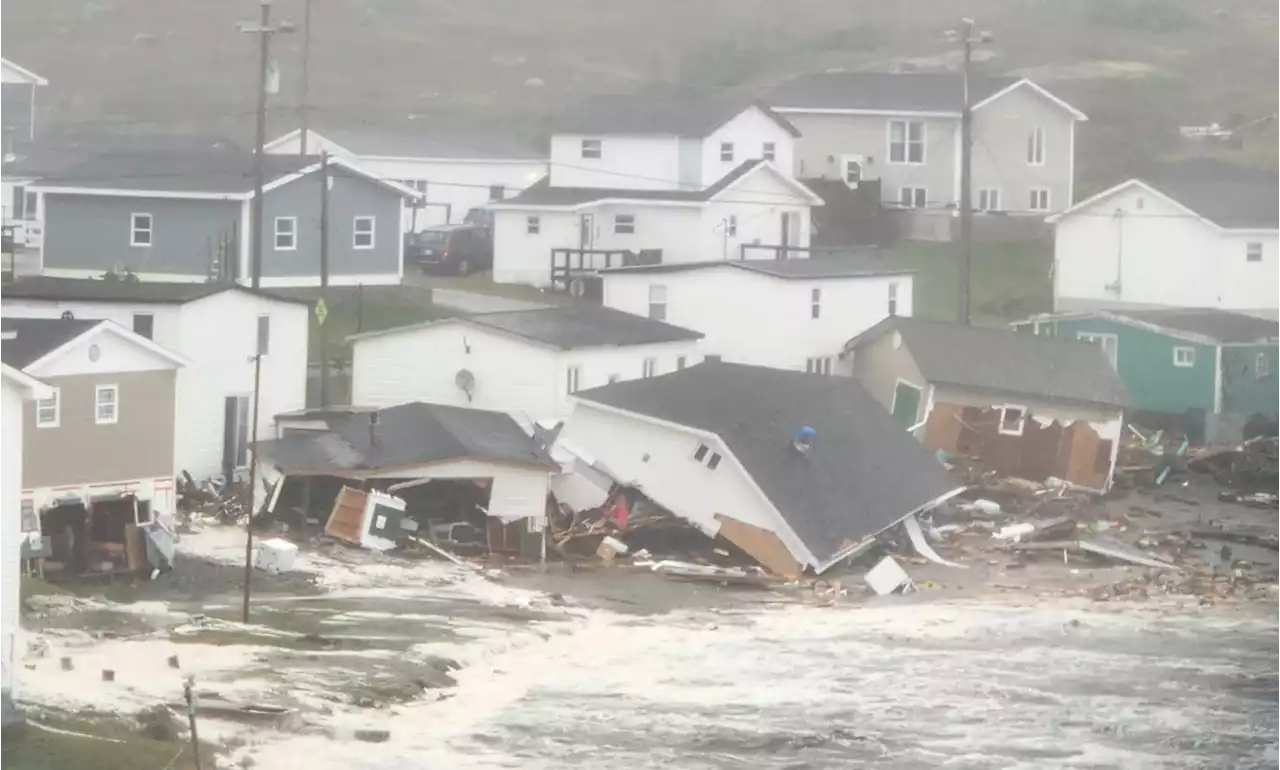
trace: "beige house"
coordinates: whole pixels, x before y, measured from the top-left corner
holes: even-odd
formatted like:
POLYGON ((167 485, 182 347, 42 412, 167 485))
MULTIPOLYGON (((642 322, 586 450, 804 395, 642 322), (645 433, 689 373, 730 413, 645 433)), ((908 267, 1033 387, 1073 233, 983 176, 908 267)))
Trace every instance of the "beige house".
POLYGON ((1110 485, 1123 424, 1123 408, 1127 399, 1122 383, 1103 350, 1094 344, 1020 333, 1001 328, 971 327, 903 317, 889 317, 847 343, 842 363, 891 414, 902 428, 911 432, 930 449, 971 457, 984 468, 1040 482, 1054 476, 1088 489, 1105 491, 1110 485))
MULTIPOLYGON (((964 104, 963 80, 958 73, 827 72, 801 76, 779 87, 767 100, 771 107, 800 130, 795 149, 795 177, 802 179, 836 179, 854 186, 864 180, 878 180, 884 205, 913 211, 917 236, 950 239, 960 195, 961 115, 964 104)), ((1049 214, 1069 208, 1074 196, 1075 125, 1088 117, 1032 80, 1015 77, 974 77, 969 84, 973 111, 972 156, 972 200, 974 209, 991 219, 1018 215, 1034 226, 1049 214)), ((984 226, 979 217, 974 230, 984 226)))
POLYGON ((186 359, 111 321, 60 319, 4 319, 0 354, 5 364, 45 383, 50 389, 46 396, 23 404, 23 425, 21 506, 39 515, 23 523, 23 531, 40 530, 45 537, 51 560, 68 572, 109 571, 142 563, 134 547, 142 547, 133 529, 161 514, 173 513, 175 502, 174 457, 176 373, 186 359))

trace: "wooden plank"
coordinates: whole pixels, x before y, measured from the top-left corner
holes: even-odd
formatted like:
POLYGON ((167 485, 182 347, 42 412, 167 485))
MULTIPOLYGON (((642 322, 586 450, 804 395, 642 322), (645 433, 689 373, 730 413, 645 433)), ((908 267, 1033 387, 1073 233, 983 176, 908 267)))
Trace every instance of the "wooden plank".
POLYGON ((131 571, 137 571, 146 566, 145 551, 142 541, 143 534, 137 524, 127 524, 124 531, 125 539, 125 549, 127 565, 131 571))
POLYGON ((722 514, 716 514, 715 518, 720 524, 719 534, 756 560, 767 570, 777 575, 793 579, 799 577, 803 568, 773 532, 754 526, 722 514))
POLYGON ((325 534, 355 545, 360 545, 364 527, 364 512, 368 494, 361 490, 344 486, 337 496, 325 527, 325 534))

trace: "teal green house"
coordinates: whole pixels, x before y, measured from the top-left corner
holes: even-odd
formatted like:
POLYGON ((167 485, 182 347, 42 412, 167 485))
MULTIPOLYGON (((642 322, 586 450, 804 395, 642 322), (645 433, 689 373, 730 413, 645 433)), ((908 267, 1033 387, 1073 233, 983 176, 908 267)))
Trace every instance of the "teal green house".
POLYGON ((1163 309, 1097 310, 1036 316, 1013 324, 1016 331, 1093 341, 1103 347, 1119 374, 1130 397, 1129 422, 1186 431, 1194 441, 1238 441, 1247 429, 1251 431, 1275 422, 1277 414, 1280 322, 1218 309, 1169 308, 1163 309))

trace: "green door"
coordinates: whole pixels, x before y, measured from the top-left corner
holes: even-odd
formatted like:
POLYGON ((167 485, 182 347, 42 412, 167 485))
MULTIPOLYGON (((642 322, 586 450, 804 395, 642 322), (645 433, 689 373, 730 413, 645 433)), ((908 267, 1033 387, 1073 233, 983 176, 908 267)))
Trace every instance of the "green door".
POLYGON ((896 421, 905 429, 916 424, 921 395, 921 390, 907 383, 899 381, 896 386, 892 409, 892 413, 896 421))

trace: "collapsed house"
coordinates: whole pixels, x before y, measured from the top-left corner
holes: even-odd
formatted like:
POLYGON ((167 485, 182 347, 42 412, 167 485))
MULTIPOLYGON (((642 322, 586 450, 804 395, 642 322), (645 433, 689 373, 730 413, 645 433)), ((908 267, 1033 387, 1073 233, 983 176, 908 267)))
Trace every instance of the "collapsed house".
POLYGON ((932 507, 960 492, 931 454, 909 437, 855 380, 720 362, 708 362, 658 377, 619 383, 576 393, 576 406, 557 437, 556 451, 567 453, 618 485, 638 490, 655 503, 709 535, 723 537, 775 574, 795 577, 807 569, 820 574, 855 551, 866 540, 912 514, 932 507))
POLYGON ((855 376, 891 414, 900 428, 917 435, 928 449, 969 457, 984 469, 1041 482, 1053 476, 1092 491, 1106 491, 1111 485, 1123 424, 1123 412, 1127 397, 1122 382, 1100 346, 1088 342, 1042 337, 1003 329, 955 325, 916 318, 890 317, 848 342, 845 351, 855 376))
MULTIPOLYGON (((264 476, 275 483, 268 510, 277 517, 307 527, 324 526, 332 511, 341 518, 348 509, 358 511, 360 519, 382 496, 372 495, 359 499, 351 491, 389 493, 405 503, 393 517, 408 530, 460 552, 486 552, 542 559, 549 477, 559 467, 507 414, 416 402, 382 409, 336 408, 279 415, 276 419, 280 438, 259 443, 258 455, 264 476)), ((368 528, 357 527, 353 541, 368 544, 368 528)), ((390 531, 377 534, 387 540, 401 533, 390 531)))

